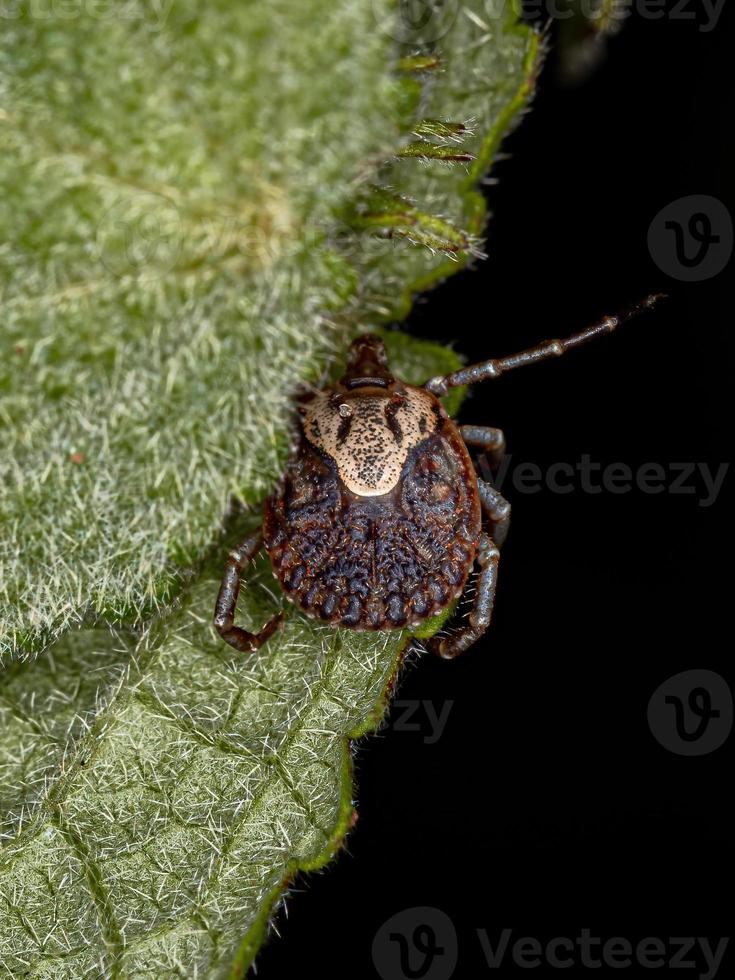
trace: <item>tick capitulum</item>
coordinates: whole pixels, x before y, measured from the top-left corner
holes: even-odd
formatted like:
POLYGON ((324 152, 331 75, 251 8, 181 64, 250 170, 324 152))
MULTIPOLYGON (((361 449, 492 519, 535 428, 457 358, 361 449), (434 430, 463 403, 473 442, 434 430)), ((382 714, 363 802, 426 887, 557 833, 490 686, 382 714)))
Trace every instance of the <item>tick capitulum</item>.
POLYGON ((245 539, 228 557, 215 611, 214 625, 226 642, 240 651, 256 651, 282 623, 281 612, 255 634, 233 624, 242 571, 265 543, 276 576, 288 598, 309 615, 334 626, 362 630, 387 630, 415 626, 442 611, 465 590, 473 568, 477 567, 477 587, 469 614, 453 634, 433 637, 427 645, 443 657, 452 658, 472 645, 488 628, 493 608, 500 548, 508 531, 511 507, 491 484, 477 476, 469 448, 497 462, 506 447, 501 429, 453 423, 438 399, 451 388, 496 378, 512 369, 559 355, 598 336, 609 334, 621 323, 651 308, 661 297, 658 293, 563 340, 550 340, 520 353, 483 362, 431 380, 417 388, 391 375, 383 342, 372 334, 357 338, 349 349, 346 374, 334 387, 301 399, 299 440, 274 493, 265 503, 263 530, 245 539))

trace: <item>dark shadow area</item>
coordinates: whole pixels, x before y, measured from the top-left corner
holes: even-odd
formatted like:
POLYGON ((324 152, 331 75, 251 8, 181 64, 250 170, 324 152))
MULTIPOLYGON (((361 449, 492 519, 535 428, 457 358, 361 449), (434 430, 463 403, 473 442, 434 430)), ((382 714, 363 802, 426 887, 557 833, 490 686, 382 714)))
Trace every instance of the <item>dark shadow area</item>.
MULTIPOLYGON (((610 43, 608 57, 584 85, 563 86, 552 50, 532 110, 508 141, 488 192, 487 259, 421 298, 407 326, 413 334, 451 342, 470 360, 505 354, 554 336, 563 336, 653 290, 671 293, 667 305, 611 338, 480 387, 465 401, 461 421, 503 427, 512 461, 501 488, 514 507, 511 530, 502 554, 495 620, 484 641, 453 663, 424 656, 408 665, 396 697, 416 710, 394 705, 389 727, 355 747, 359 820, 343 854, 321 874, 300 877, 256 968, 262 980, 311 975, 330 980, 378 977, 371 952, 375 935, 388 918, 412 906, 434 906, 450 916, 460 945, 455 971, 412 974, 432 979, 524 975, 509 951, 501 967, 489 970, 477 930, 485 929, 493 947, 506 927, 518 938, 578 937, 585 928, 601 939, 658 937, 666 946, 666 964, 676 952, 670 937, 708 937, 713 949, 732 927, 721 886, 732 877, 732 812, 725 792, 731 779, 733 735, 719 750, 697 757, 680 756, 657 742, 647 724, 647 704, 659 684, 680 671, 703 667, 730 679, 730 588, 724 520, 732 473, 712 503, 705 483, 729 457, 732 321, 728 298, 733 266, 702 283, 685 283, 661 272, 648 251, 648 228, 662 207, 688 194, 714 195, 733 209, 733 7, 711 33, 689 20, 633 18, 610 43), (614 463, 629 467, 632 484, 608 474, 608 489, 590 493, 577 466, 589 465, 588 488, 614 463), (648 464, 664 468, 663 489, 655 493, 635 482, 648 464), (542 473, 536 493, 519 481, 518 469, 528 462, 542 473), (556 475, 571 491, 553 492, 548 467, 570 464, 556 475), (440 733, 432 719, 446 713, 440 733)), ((699 964, 684 976, 707 974, 700 952, 682 956, 699 964)), ((558 970, 542 963, 533 976, 558 976, 558 970)), ((633 964, 623 977, 651 974, 633 964)), ((718 975, 732 970, 729 950, 718 975)), ((589 974, 581 964, 565 975, 589 974)))

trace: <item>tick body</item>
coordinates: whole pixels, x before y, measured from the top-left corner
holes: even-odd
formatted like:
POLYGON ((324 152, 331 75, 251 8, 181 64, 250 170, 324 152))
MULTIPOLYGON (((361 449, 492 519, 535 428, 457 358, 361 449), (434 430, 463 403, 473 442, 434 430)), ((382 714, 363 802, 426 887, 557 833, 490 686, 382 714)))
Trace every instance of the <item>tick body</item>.
POLYGON ((388 630, 415 626, 441 612, 464 592, 476 571, 476 588, 469 614, 450 634, 432 638, 427 645, 443 657, 454 657, 475 642, 489 626, 493 606, 500 548, 508 530, 511 508, 492 485, 478 477, 469 448, 498 460, 506 446, 501 430, 480 426, 456 426, 438 399, 451 388, 497 377, 513 368, 561 354, 581 343, 614 330, 619 323, 650 308, 659 297, 652 296, 614 317, 608 317, 565 340, 552 340, 510 357, 490 360, 429 381, 422 387, 408 385, 392 375, 381 340, 369 334, 358 338, 350 348, 345 376, 333 387, 301 399, 298 441, 274 494, 265 502, 262 534, 252 535, 229 555, 213 621, 223 638, 237 650, 255 650, 280 626, 281 613, 255 634, 233 624, 242 571, 264 543, 275 575, 287 597, 305 613, 331 625, 359 630, 388 630))

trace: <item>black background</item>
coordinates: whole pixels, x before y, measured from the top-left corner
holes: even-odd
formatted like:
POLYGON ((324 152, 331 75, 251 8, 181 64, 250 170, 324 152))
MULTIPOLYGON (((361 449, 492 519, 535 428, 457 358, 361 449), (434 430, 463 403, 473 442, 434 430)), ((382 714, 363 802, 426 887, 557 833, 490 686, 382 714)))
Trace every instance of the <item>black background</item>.
MULTIPOLYGON (((487 637, 455 662, 412 656, 399 682, 398 701, 453 702, 442 737, 428 745, 432 727, 418 710, 419 731, 399 730, 403 708, 393 708, 387 727, 354 747, 359 821, 338 858, 321 873, 299 876, 256 966, 258 977, 374 978, 372 940, 385 919, 411 906, 436 906, 450 915, 460 940, 455 978, 524 974, 509 958, 501 969, 487 970, 475 930, 485 928, 494 943, 503 928, 544 941, 588 928, 603 938, 708 936, 713 944, 731 930, 732 812, 725 804, 732 767, 732 739, 712 755, 684 759, 656 743, 645 721, 648 699, 661 682, 679 671, 703 666, 731 678, 731 599, 724 514, 731 473, 715 506, 701 508, 702 485, 695 494, 521 493, 509 482, 502 487, 514 506, 511 531, 503 552, 494 622, 487 637)), ((553 49, 543 71, 534 107, 503 147, 511 156, 493 170, 486 260, 422 297, 406 327, 416 335, 451 341, 472 361, 568 333, 648 292, 663 289, 672 297, 658 312, 583 350, 480 387, 465 403, 460 420, 503 427, 514 463, 578 462, 585 453, 598 463, 707 462, 714 468, 729 457, 728 374, 731 317, 726 288, 732 266, 707 283, 684 285, 663 275, 647 252, 647 230, 659 208, 686 194, 713 194, 729 204, 733 170, 733 4, 713 33, 704 33, 690 20, 633 18, 610 44, 607 59, 582 86, 562 85, 553 49)), ((621 971, 624 977, 652 974, 635 966, 621 971)), ((531 975, 559 975, 543 965, 531 975)), ((720 976, 733 969, 730 950, 720 976)))

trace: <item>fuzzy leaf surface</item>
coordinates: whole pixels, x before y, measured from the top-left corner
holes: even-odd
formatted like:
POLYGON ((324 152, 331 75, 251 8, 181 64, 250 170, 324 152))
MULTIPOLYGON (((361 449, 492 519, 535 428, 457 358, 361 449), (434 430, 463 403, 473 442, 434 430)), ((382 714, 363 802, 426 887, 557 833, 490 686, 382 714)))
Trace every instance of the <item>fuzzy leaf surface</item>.
MULTIPOLYGON (((0 860, 0 962, 13 977, 224 976, 244 971, 262 939, 273 905, 294 873, 327 862, 350 826, 352 791, 348 744, 379 723, 407 638, 404 634, 363 635, 315 626, 289 608, 285 629, 254 657, 234 656, 209 627, 224 553, 258 515, 225 524, 226 543, 216 544, 231 493, 253 511, 272 486, 288 453, 293 387, 332 371, 351 332, 407 313, 413 294, 453 271, 480 249, 485 209, 475 188, 503 134, 531 95, 539 44, 506 3, 488 23, 486 2, 459 3, 445 33, 429 45, 395 43, 392 4, 313 0, 261 4, 176 0, 169 7, 133 0, 101 30, 98 16, 9 18, 0 50, 3 152, 0 158, 0 215, 5 354, 0 360, 0 419, 6 436, 0 478, 2 643, 16 658, 0 675, 0 810, 6 841, 0 860), (443 152, 401 153, 419 138, 439 145, 462 137, 454 163, 443 152), (380 238, 354 220, 372 210, 380 219, 380 238), (379 216, 383 201, 409 203, 379 216)), ((396 370, 415 382, 458 366, 452 354, 386 333, 396 370)), ((238 620, 257 629, 282 603, 262 558, 241 595, 238 620)))
MULTIPOLYGON (((294 871, 322 865, 340 844, 352 817, 352 782, 348 741, 378 725, 408 637, 406 632, 359 634, 315 624, 289 605, 285 627, 255 655, 234 654, 211 629, 213 604, 222 570, 223 545, 187 588, 179 605, 138 637, 103 629, 71 631, 33 661, 18 662, 6 669, 0 702, 0 829, 8 841, 0 857, 0 962, 12 977, 129 977, 222 976, 245 967, 255 953, 274 901, 294 871)), ((456 367, 458 360, 444 349, 387 334, 393 362, 411 380, 456 367)), ((274 592, 268 557, 261 554, 241 593, 237 620, 258 626, 276 611, 283 598, 274 592)), ((235 540, 253 525, 249 516, 228 530, 235 540)))
POLYGON ((446 34, 432 45, 441 51, 441 70, 408 78, 398 70, 400 53, 416 46, 396 43, 391 2, 353 0, 255 3, 131 0, 116 14, 112 5, 81 5, 73 17, 32 6, 5 20, 0 52, 2 154, 0 158, 0 272, 3 316, 0 399, 3 452, 0 461, 0 658, 37 651, 72 625, 92 621, 138 624, 175 595, 187 570, 212 545, 231 493, 251 505, 260 501, 281 471, 288 444, 289 396, 298 380, 316 380, 340 352, 350 331, 407 312, 412 292, 447 273, 447 258, 400 236, 372 242, 347 219, 372 179, 415 201, 429 223, 451 221, 463 236, 457 258, 465 259, 482 224, 482 204, 471 189, 497 141, 527 97, 538 45, 533 33, 517 27, 510 5, 485 29, 481 2, 458 5, 446 34), (397 156, 425 115, 449 122, 473 118, 473 135, 464 140, 474 166, 397 156))

